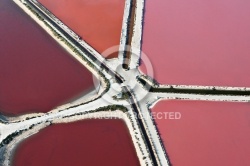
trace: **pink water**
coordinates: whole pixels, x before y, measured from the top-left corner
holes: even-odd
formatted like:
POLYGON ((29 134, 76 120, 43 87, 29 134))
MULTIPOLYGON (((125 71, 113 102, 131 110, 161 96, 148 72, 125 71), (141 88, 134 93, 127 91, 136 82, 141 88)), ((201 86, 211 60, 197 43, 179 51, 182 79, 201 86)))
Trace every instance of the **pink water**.
POLYGON ((39 166, 71 166, 69 165, 78 166, 138 166, 140 165, 128 130, 124 122, 120 120, 87 120, 66 124, 59 124, 48 127, 25 141, 21 144, 17 150, 13 160, 13 166, 26 166, 30 165, 39 166))
POLYGON ((250 1, 246 0, 191 0, 146 0, 146 7, 144 31, 143 42, 143 50, 149 57, 154 67, 155 77, 160 83, 170 84, 214 85, 223 86, 250 86, 249 72, 250 70, 250 9, 250 1))
POLYGON ((193 101, 162 101, 154 107, 152 111, 155 113, 166 112, 180 112, 182 117, 178 120, 162 119, 156 119, 161 137, 164 142, 164 145, 170 157, 171 162, 175 166, 237 166, 235 165, 246 166, 250 165, 250 160, 249 156, 250 152, 250 103, 237 103, 215 102, 193 101))
MULTIPOLYGON (((101 53, 107 49, 113 46, 119 45, 122 26, 123 15, 124 11, 125 0, 100 0, 96 1, 90 0, 55 0, 38 0, 63 22, 73 30, 79 35, 96 50, 101 53)), ((108 56, 108 58, 113 58, 118 56, 118 54, 113 54, 108 56)))
POLYGON ((46 112, 74 98, 92 88, 93 84, 91 73, 82 65, 73 58, 42 29, 12 1, 8 0, 1 0, 0 5, 0 87, 0 112, 6 114, 13 115, 34 112, 46 112))

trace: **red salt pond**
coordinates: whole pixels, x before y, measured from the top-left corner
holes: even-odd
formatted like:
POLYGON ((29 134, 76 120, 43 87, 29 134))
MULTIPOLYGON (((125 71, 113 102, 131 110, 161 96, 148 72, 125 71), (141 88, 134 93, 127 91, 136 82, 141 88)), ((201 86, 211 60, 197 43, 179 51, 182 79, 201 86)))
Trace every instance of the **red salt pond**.
POLYGON ((68 124, 61 124, 50 126, 23 142, 18 148, 13 160, 13 166, 20 166, 32 165, 39 166, 53 166, 57 165, 64 166, 74 165, 75 166, 81 166, 85 165, 88 166, 138 166, 140 165, 128 130, 124 122, 120 120, 102 120, 88 120, 76 122, 68 124))
POLYGON ((237 103, 215 102, 193 101, 165 101, 159 103, 152 109, 155 115, 159 114, 159 118, 162 111, 166 114, 172 112, 177 112, 176 115, 167 116, 167 118, 176 118, 175 120, 171 119, 155 119, 168 154, 173 165, 180 166, 223 166, 221 165, 234 166, 238 165, 242 166, 246 166, 250 165, 250 160, 249 156, 250 152, 250 103, 237 103), (181 117, 177 114, 181 113, 181 117))
MULTIPOLYGON (((64 0, 39 0, 42 4, 61 20, 64 23, 68 26, 79 35, 96 50, 101 53, 112 46, 119 45, 121 32, 124 9, 125 0, 100 0, 96 1, 88 0, 70 0, 72 1, 64 0)), ((118 54, 113 54, 107 57, 109 58, 113 58, 118 56, 118 54)))
POLYGON ((150 58, 154 67, 155 73, 155 77, 160 83, 169 84, 213 85, 224 86, 250 86, 250 79, 249 75, 250 67, 249 63, 250 61, 250 1, 244 0, 179 0, 146 0, 146 7, 144 31, 143 42, 143 50, 150 58))
POLYGON ((8 0, 1 0, 0 7, 0 79, 0 112, 7 114, 20 114, 32 112, 46 112, 59 105, 79 95, 93 86, 91 73, 84 67, 74 59, 61 47, 27 15, 12 1, 8 0))

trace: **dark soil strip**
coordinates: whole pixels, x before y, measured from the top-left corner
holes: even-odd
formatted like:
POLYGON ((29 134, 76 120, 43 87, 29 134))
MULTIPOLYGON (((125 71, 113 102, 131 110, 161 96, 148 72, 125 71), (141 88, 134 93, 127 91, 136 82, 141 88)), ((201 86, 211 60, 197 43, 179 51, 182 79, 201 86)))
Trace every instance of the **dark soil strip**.
MULTIPOLYGON (((128 23, 126 44, 127 45, 131 46, 132 39, 133 35, 133 31, 135 18, 136 4, 136 0, 131 0, 131 4, 129 14, 129 19, 127 25, 128 23)), ((129 69, 129 65, 131 56, 131 52, 126 50, 124 53, 124 55, 123 68, 128 70, 129 69)))
POLYGON ((222 90, 214 88, 212 89, 190 89, 176 88, 172 87, 168 88, 159 88, 153 87, 146 82, 146 81, 141 78, 138 78, 138 81, 145 86, 150 88, 148 90, 151 92, 169 93, 174 93, 191 94, 208 95, 219 95, 236 96, 250 96, 250 91, 248 90, 222 90))
MULTIPOLYGON (((137 118, 142 133, 148 149, 154 166, 158 166, 155 154, 153 150, 153 146, 155 145, 152 145, 149 138, 144 125, 141 118, 137 118)), ((125 90, 129 97, 129 102, 132 107, 133 111, 138 115, 140 115, 139 112, 140 114, 139 110, 139 106, 136 103, 133 98, 133 94, 131 93, 127 87, 124 87, 124 92, 125 90)))

